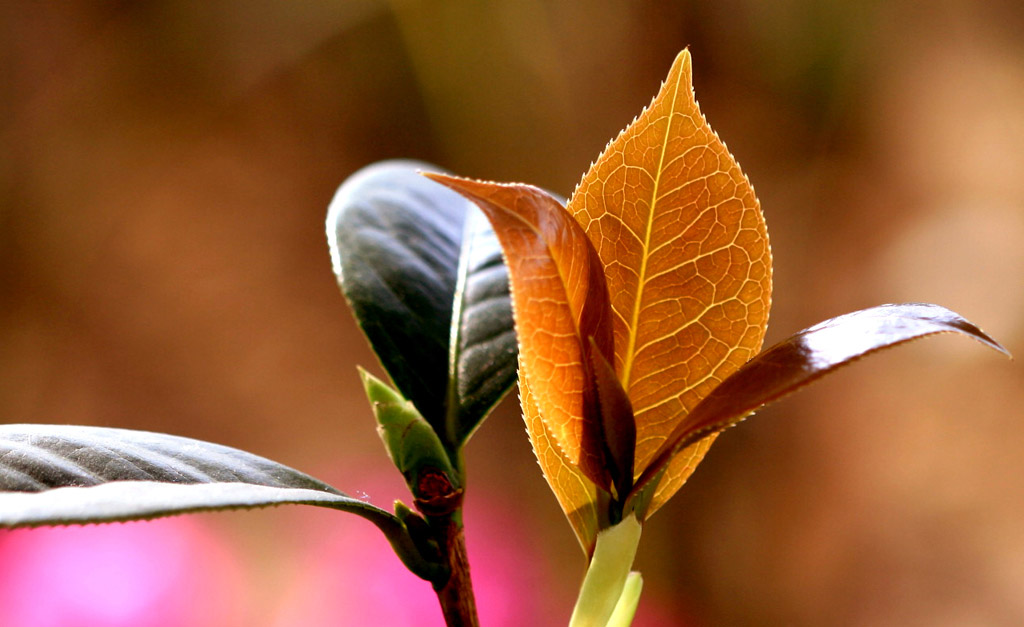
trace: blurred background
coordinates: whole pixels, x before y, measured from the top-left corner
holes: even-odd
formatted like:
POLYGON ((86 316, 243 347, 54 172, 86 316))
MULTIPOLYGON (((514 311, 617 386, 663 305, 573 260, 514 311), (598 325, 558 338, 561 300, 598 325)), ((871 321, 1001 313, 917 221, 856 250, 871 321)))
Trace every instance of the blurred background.
MULTIPOLYGON (((412 156, 472 177, 527 181, 567 195, 606 143, 650 101, 678 51, 689 45, 700 105, 757 188, 772 238, 776 280, 769 344, 827 317, 886 302, 928 301, 946 305, 976 322, 1020 357, 1024 349, 1024 4, 1014 1, 721 2, 265 0, 149 1, 0 4, 0 421, 78 423, 165 431, 240 447, 305 470, 385 507, 405 490, 377 438, 355 365, 379 367, 346 308, 330 269, 322 222, 333 191, 352 171, 379 159, 412 156)), ((1024 374, 1019 365, 960 337, 942 336, 874 357, 766 410, 720 439, 689 483, 646 527, 637 565, 647 580, 637 625, 1011 625, 1024 623, 1024 374)), ((0 625, 437 625, 442 621, 429 587, 406 573, 370 524, 325 510, 295 507, 196 516, 141 524, 0 533, 0 625)), ((513 394, 468 446, 467 532, 484 625, 565 624, 582 574, 583 558, 531 455, 513 394)))

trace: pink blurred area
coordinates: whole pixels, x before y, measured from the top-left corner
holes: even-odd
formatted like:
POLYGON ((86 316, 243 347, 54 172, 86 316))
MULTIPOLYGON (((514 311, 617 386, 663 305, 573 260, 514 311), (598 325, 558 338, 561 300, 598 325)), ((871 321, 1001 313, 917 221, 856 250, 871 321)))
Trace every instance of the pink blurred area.
MULTIPOLYGON (((328 512, 305 516, 293 511, 294 533, 307 539, 308 548, 294 565, 294 570, 281 592, 281 603, 269 624, 281 627, 301 626, 368 625, 390 626, 415 625, 440 626, 444 624, 436 597, 429 584, 410 574, 394 555, 380 533, 367 523, 356 518, 328 512)), ((479 496, 466 504, 465 517, 467 544, 481 624, 511 627, 530 623, 538 617, 569 610, 545 593, 551 588, 550 567, 545 556, 516 516, 516 509, 486 496, 479 496)), ((373 494, 388 494, 385 480, 370 486, 373 494)), ((567 622, 567 614, 552 623, 567 622)), ((403 496, 396 490, 395 498, 403 496)))
POLYGON ((245 610, 244 575, 223 542, 196 519, 180 518, 154 522, 139 522, 100 526, 47 528, 2 532, 0 539, 0 624, 16 627, 169 627, 179 625, 208 626, 245 623, 238 609, 245 610))
MULTIPOLYGON (((337 625, 373 625, 379 627, 444 625, 435 595, 428 584, 407 571, 379 532, 364 520, 331 511, 306 512, 280 510, 275 513, 290 539, 252 539, 259 547, 246 549, 244 540, 236 536, 232 516, 242 522, 248 515, 208 515, 119 524, 0 531, 0 624, 9 627, 143 627, 263 625, 282 627, 333 627, 337 625), (260 582, 258 563, 269 573, 260 582)), ((504 627, 532 624, 539 619, 551 624, 566 623, 571 604, 549 593, 565 586, 553 585, 548 559, 517 520, 515 507, 485 503, 467 508, 468 546, 476 588, 478 607, 483 624, 504 627)), ((637 619, 636 626, 657 625, 658 607, 650 603, 637 619)))
MULTIPOLYGON (((1014 0, 975 1, 618 3, 475 0, 152 1, 72 0, 58 3, 0 3, 0 421, 91 424, 164 431, 243 448, 311 473, 385 506, 404 492, 378 441, 354 365, 377 366, 334 283, 322 228, 327 204, 340 181, 366 163, 393 157, 423 158, 470 177, 529 181, 567 196, 604 145, 649 102, 678 50, 690 46, 698 100, 758 191, 772 239, 775 283, 769 343, 830 316, 886 302, 930 301, 963 313, 1021 357, 1024 345, 1024 4, 1014 0)), ((720 438, 686 488, 645 527, 637 563, 646 580, 638 625, 1012 625, 1024 623, 1024 419, 1024 371, 963 338, 944 335, 866 360, 762 412, 720 438)), ((0 535, 0 625, 19 619, 7 613, 72 603, 87 589, 93 609, 163 607, 130 624, 201 624, 200 607, 226 625, 402 624, 420 610, 440 620, 428 588, 404 572, 370 524, 328 511, 296 507, 185 518, 149 524, 15 532, 0 535), (99 586, 103 564, 123 569, 120 586, 99 586)), ((533 459, 512 394, 468 446, 467 536, 485 625, 565 624, 583 570, 582 556, 533 459)))

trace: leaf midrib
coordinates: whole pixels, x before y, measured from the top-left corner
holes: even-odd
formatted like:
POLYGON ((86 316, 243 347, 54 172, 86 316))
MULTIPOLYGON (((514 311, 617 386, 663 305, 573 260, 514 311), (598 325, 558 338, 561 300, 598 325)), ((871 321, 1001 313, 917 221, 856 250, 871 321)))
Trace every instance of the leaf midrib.
POLYGON ((628 392, 631 376, 631 371, 635 360, 634 349, 635 351, 640 312, 646 277, 655 208, 658 200, 658 192, 674 116, 680 83, 682 82, 682 73, 680 72, 674 85, 671 105, 667 114, 666 127, 662 143, 658 166, 655 173, 644 237, 640 269, 638 273, 638 286, 628 330, 628 337, 621 379, 623 388, 628 392))
POLYGON ((458 393, 459 380, 458 363, 461 353, 462 318, 465 305, 465 291, 468 280, 470 257, 474 243, 469 232, 470 224, 470 216, 467 210, 463 219, 459 264, 457 270, 456 283, 451 312, 449 336, 448 383, 446 394, 445 442, 454 449, 460 447, 459 420, 461 405, 458 393))

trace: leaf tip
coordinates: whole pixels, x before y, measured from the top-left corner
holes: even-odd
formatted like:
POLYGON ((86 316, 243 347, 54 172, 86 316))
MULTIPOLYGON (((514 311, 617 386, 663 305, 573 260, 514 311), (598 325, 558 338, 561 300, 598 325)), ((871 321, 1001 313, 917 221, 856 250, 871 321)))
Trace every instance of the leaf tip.
POLYGON ((373 400, 380 396, 384 391, 391 392, 387 385, 383 381, 361 366, 356 366, 365 391, 368 397, 373 400))
POLYGON ((979 329, 981 336, 976 338, 985 345, 1001 353, 1013 362, 1014 357, 1009 350, 997 341, 979 329))
POLYGON ((439 173, 419 170, 419 174, 460 194, 469 200, 480 206, 478 200, 482 200, 481 193, 485 188, 504 184, 483 181, 464 177, 455 176, 439 173))
POLYGON ((673 62, 669 75, 679 71, 685 77, 690 77, 692 73, 692 60, 688 46, 681 50, 677 55, 673 62))
POLYGON ((444 173, 418 169, 416 173, 436 183, 443 185, 456 191, 459 191, 473 184, 482 184, 485 182, 467 177, 456 176, 444 173))
POLYGON ((1012 354, 1009 350, 987 333, 972 323, 968 323, 973 329, 969 336, 979 341, 983 344, 1004 355, 1012 361, 1014 358, 1012 354))

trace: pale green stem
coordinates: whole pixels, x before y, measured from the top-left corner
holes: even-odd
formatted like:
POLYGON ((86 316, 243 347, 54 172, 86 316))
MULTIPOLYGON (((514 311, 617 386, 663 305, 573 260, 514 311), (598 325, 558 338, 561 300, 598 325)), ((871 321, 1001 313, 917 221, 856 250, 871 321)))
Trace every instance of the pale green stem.
POLYGON ((632 571, 628 575, 623 592, 607 624, 608 627, 630 627, 637 609, 638 604, 643 585, 643 579, 640 573, 636 571, 632 571))
POLYGON ((632 514, 615 526, 602 530, 597 536, 595 550, 582 585, 579 597, 570 620, 570 627, 606 627, 613 625, 620 627, 628 625, 638 602, 642 581, 638 575, 630 578, 630 572, 636 553, 642 527, 632 514), (629 590, 625 590, 627 579, 632 579, 629 590), (613 613, 618 622, 612 624, 613 613), (618 609, 621 602, 623 608, 618 609), (624 599, 624 589, 627 594, 624 599))

